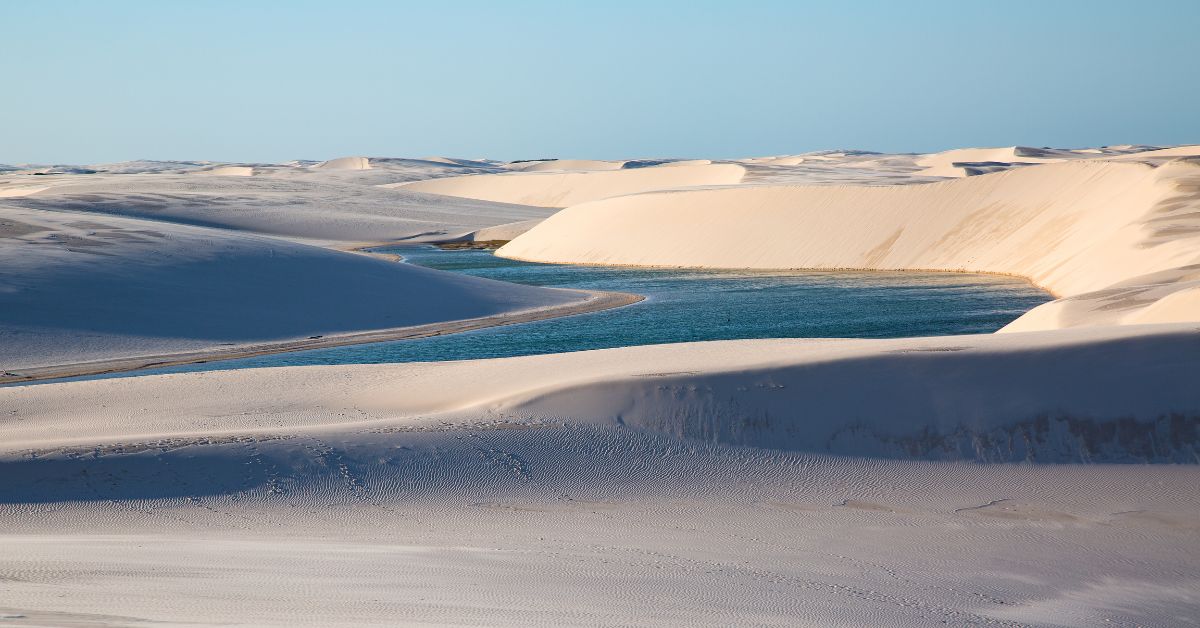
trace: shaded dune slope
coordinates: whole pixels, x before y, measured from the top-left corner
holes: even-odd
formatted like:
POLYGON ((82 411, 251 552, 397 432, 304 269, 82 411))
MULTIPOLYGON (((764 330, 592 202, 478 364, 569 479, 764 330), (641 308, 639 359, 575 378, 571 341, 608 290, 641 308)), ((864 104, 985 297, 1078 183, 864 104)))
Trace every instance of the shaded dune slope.
POLYGON ((42 210, 64 210, 163 221, 322 241, 365 242, 455 237, 477 229, 510 222, 542 218, 549 213, 547 209, 439 196, 320 178, 314 173, 375 172, 380 170, 313 170, 313 178, 266 176, 127 175, 103 177, 59 177, 48 188, 32 189, 36 194, 6 199, 7 204, 42 210))
POLYGON ((512 285, 426 269, 376 258, 232 232, 104 216, 0 207, 0 262, 6 271, 0 277, 0 368, 7 370, 122 357, 205 349, 244 343, 420 325, 572 303, 583 299, 582 293, 512 285))
POLYGON ((487 419, 515 425, 589 425, 601 429, 632 430, 726 445, 763 447, 841 455, 949 460, 1067 462, 1199 462, 1200 390, 1190 385, 1200 368, 1200 335, 1193 326, 1165 326, 1061 330, 1028 334, 880 340, 748 340, 637 347, 563 354, 449 363, 283 368, 154 376, 0 389, 0 400, 23 420, 8 425, 2 434, 11 447, 36 447, 46 443, 146 442, 195 436, 216 437, 316 430, 326 433, 438 429, 487 419), (86 399, 102 409, 65 438, 56 426, 86 399), (238 407, 260 408, 253 414, 235 412, 238 407), (291 390, 285 401, 270 392, 291 390))

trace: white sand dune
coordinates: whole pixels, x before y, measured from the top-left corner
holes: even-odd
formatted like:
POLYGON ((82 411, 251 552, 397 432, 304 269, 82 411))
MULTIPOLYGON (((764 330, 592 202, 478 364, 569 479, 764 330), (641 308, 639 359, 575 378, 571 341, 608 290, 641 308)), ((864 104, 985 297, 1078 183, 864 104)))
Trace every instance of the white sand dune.
POLYGON ((497 251, 500 256, 540 262, 737 268, 902 269, 991 272, 1024 276, 1068 299, 1048 304, 1014 323, 1011 329, 1024 330, 1092 324, 1200 321, 1200 314, 1185 306, 1199 289, 1193 265, 1200 264, 1200 164, 1177 159, 1156 167, 1143 164, 1090 160, 1039 166, 929 185, 882 187, 803 187, 763 186, 641 194, 573 206, 558 213, 497 251), (1160 299, 1176 292, 1191 295, 1172 297, 1176 305, 1153 306, 1160 299))
POLYGON ((436 179, 403 184, 403 190, 490 201, 545 207, 563 207, 593 200, 648 191, 703 186, 737 184, 742 178, 746 170, 738 164, 709 164, 664 168, 641 168, 587 172, 545 172, 478 175, 436 179))
MULTIPOLYGON (((422 161, 465 168, 478 169, 496 169, 502 166, 501 162, 482 159, 474 159, 454 158, 442 156, 430 156, 413 161, 422 161)), ((386 163, 395 161, 397 160, 384 158, 380 160, 386 163)))
POLYGON ((12 449, 170 438, 198 433, 214 436, 298 428, 346 429, 346 421, 369 426, 392 419, 435 426, 441 416, 531 418, 635 429, 711 442, 830 454, 909 459, 1068 462, 1195 462, 1196 426, 1200 420, 1200 388, 1190 385, 1200 365, 1200 335, 1192 324, 1090 328, 1014 334, 873 340, 777 339, 674 344, 452 363, 273 368, 86 381, 0 389, 0 400, 24 419, 3 427, 3 442, 12 449), (87 398, 104 409, 66 434, 56 424, 87 398), (232 413, 239 406, 269 407, 278 390, 292 390, 276 418, 232 413), (130 413, 126 405, 138 405, 146 413, 130 413), (344 413, 353 406, 360 413, 351 419, 344 413))
POLYGON ((371 169, 371 165, 368 159, 364 157, 345 157, 324 161, 312 167, 318 169, 341 170, 367 170, 371 169))
POLYGON ((7 371, 102 360, 193 351, 225 351, 236 346, 493 316, 579 302, 581 293, 512 285, 435 271, 375 258, 236 233, 147 221, 0 207, 0 370, 7 371))
POLYGON ((1200 390, 1186 384, 1200 364, 1200 339, 1193 326, 1155 326, 928 339, 727 341, 452 363, 283 368, 184 374, 0 388, 1 423, 0 534, 0 606, 43 621, 295 623, 362 625, 420 623, 555 624, 630 623, 717 625, 756 620, 771 624, 848 625, 1169 623, 1197 608, 1200 466, 1081 464, 1077 462, 1194 461, 1200 390), (1043 464, 981 465, 963 461, 1032 460, 1043 464), (872 458, 829 458, 826 453, 868 454, 872 458))
POLYGON ((254 173, 254 168, 249 166, 217 166, 219 167, 197 170, 192 174, 215 176, 252 176, 254 173))
MULTIPOLYGON (((658 165, 664 167, 692 166, 713 164, 714 162, 708 159, 684 159, 680 160, 672 160, 658 165)), ((626 167, 629 167, 628 161, 626 167)))
POLYGON ((1200 156, 1200 145, 1187 145, 1153 150, 1136 150, 1120 155, 1112 157, 1112 159, 1121 160, 1158 160, 1166 158, 1187 157, 1193 157, 1200 156))
POLYGON ((808 156, 798 155, 796 156, 785 156, 771 157, 751 158, 744 160, 747 163, 760 165, 781 166, 794 166, 799 165, 808 161, 821 161, 829 159, 819 155, 808 156))
POLYGON ((0 198, 12 198, 26 196, 46 190, 48 186, 28 186, 8 185, 10 186, 0 187, 0 198))
MULTIPOLYGON (((973 148, 957 149, 920 156, 915 162, 925 169, 919 173, 926 176, 949 177, 961 177, 992 173, 1019 166, 1058 162, 1077 159, 1130 157, 1138 153, 1154 154, 1154 147, 1126 145, 1100 148, 1072 149, 1037 148, 1020 146, 993 148, 973 148)), ((1174 149, 1167 149, 1167 155, 1178 156, 1195 153, 1177 152, 1181 146, 1174 149)))
MULTIPOLYGON (((1176 625, 1200 614, 1200 386, 1200 169, 1188 147, 1153 151, 1133 146, 1019 155, 1046 163, 997 162, 995 174, 930 183, 920 156, 831 151, 712 165, 630 160, 619 171, 507 172, 497 163, 371 158, 369 170, 254 164, 254 177, 190 176, 196 170, 233 164, 141 163, 36 176, 46 189, 0 204, 0 367, 193 348, 571 306, 581 294, 483 281, 285 241, 261 233, 340 242, 403 237, 510 239, 504 254, 541 261, 700 267, 970 270, 1023 275, 1063 296, 1010 324, 1005 334, 880 340, 778 339, 694 343, 474 361, 232 370, 0 386, 0 621, 29 625, 814 625, 1176 625), (470 194, 499 195, 522 206, 470 199, 470 194)), ((8 174, 0 189, 28 184, 29 175, 8 174)))
MULTIPOLYGON (((309 171, 303 175, 256 167, 254 176, 138 175, 101 175, 49 177, 43 190, 8 202, 37 210, 63 210, 148 219, 329 242, 375 242, 395 240, 449 239, 481 228, 524 220, 543 218, 552 212, 543 208, 460 199, 378 187, 374 180, 364 182, 335 178, 342 173, 381 173, 381 169, 362 171, 309 171)), ((405 162, 399 176, 413 176, 417 173, 446 172, 405 162)))
POLYGON ((217 162, 203 161, 154 160, 133 160, 128 161, 92 164, 85 168, 93 174, 183 174, 228 165, 239 165, 237 164, 222 164, 217 162))
POLYGON ((822 151, 793 155, 762 157, 739 160, 748 171, 742 182, 756 184, 822 185, 897 185, 933 182, 945 178, 923 174, 925 168, 915 163, 923 156, 906 154, 893 155, 873 153, 864 151, 822 151))
POLYGON ((999 164, 1007 167, 1016 164, 1034 164, 1058 162, 1073 158, 1079 158, 1084 156, 1065 150, 1045 149, 1018 146, 995 148, 973 148, 957 149, 926 155, 915 162, 926 169, 921 173, 930 176, 953 177, 967 176, 970 172, 962 164, 999 164))
POLYGON ((626 162, 619 161, 584 160, 566 159, 549 160, 508 164, 507 169, 522 172, 534 172, 583 171, 606 171, 622 169, 626 162))
POLYGON ((477 230, 466 235, 461 239, 473 241, 510 241, 541 223, 543 219, 533 219, 489 227, 477 230))

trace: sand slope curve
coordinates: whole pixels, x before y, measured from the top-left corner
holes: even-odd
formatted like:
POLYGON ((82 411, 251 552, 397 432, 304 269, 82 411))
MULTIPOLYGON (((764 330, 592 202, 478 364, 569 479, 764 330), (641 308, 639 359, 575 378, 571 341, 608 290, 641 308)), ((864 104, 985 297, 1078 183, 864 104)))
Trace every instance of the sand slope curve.
POLYGON ((1093 462, 1199 462, 1200 389, 1190 385, 1200 366, 1200 333, 1188 324, 1092 328, 1016 334, 870 340, 783 339, 701 342, 446 363, 265 368, 47 384, 21 388, 0 388, 0 401, 23 420, 1 427, 4 443, 13 448, 70 443, 122 442, 134 438, 165 438, 200 433, 210 436, 314 428, 342 430, 378 423, 436 425, 441 417, 505 417, 509 420, 624 427, 717 444, 872 457, 986 461, 1093 462), (66 434, 58 428, 86 398, 102 409, 66 434), (237 407, 277 408, 270 414, 234 412, 237 407), (277 397, 277 390, 291 391, 285 400, 277 397))
POLYGON ((1162 322, 1200 320, 1200 313, 1181 306, 1195 297, 1173 297, 1179 305, 1146 309, 1167 294, 1200 291, 1194 268, 1200 259, 1200 163, 1177 159, 1155 167, 1149 164, 1087 160, 1048 164, 957 180, 911 186, 751 186, 721 189, 649 193, 582 204, 564 209, 497 251, 500 256, 539 262, 656 266, 971 271, 1021 275, 1069 300, 1050 303, 1013 324, 1015 330, 1126 322, 1162 322))
POLYGON ((151 622, 286 625, 360 626, 405 623, 505 625, 732 625, 751 617, 766 625, 1167 625, 1196 613, 1200 465, 1067 463, 1195 461, 1199 392, 1186 384, 1200 354, 1194 329, 1164 326, 924 339, 727 341, 449 363, 300 367, 191 373, 0 388, 0 575, 0 608, 32 625, 138 625, 151 622), (1046 464, 974 464, 954 460, 1030 460, 1046 464), (868 454, 874 458, 827 456, 822 451, 868 454))
POLYGON ((583 293, 509 284, 431 270, 377 258, 232 232, 115 217, 0 207, 0 368, 5 371, 127 357, 224 348, 263 341, 297 339, 476 318, 583 301, 583 293))
POLYGON ((580 172, 528 172, 501 174, 474 175, 436 179, 402 184, 405 190, 491 201, 546 207, 562 207, 604 198, 656 190, 703 186, 739 184, 746 170, 738 164, 701 164, 654 168, 642 168, 580 172))

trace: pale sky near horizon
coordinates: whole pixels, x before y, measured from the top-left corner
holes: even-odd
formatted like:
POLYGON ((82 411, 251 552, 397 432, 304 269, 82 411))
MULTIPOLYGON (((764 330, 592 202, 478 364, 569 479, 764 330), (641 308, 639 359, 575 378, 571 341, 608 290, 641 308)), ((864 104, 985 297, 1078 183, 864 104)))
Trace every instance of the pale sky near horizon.
POLYGON ((95 163, 137 159, 178 159, 266 162, 358 155, 519 158, 736 157, 847 148, 895 152, 926 152, 964 146, 1042 145, 1076 147, 1129 143, 1160 144, 1200 143, 1200 1, 892 2, 713 2, 707 1, 513 2, 22 2, 1 0, 0 163, 95 163))

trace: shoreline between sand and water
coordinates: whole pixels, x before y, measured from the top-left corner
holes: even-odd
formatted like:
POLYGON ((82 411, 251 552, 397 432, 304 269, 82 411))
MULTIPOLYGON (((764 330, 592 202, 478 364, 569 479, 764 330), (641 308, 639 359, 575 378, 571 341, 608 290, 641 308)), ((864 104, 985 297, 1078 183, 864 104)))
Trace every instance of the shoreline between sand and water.
POLYGON ((344 334, 321 335, 302 339, 260 343, 187 352, 110 359, 98 361, 28 368, 0 373, 0 386, 15 385, 74 377, 89 376, 258 356, 297 351, 429 337, 496 327, 592 313, 634 304, 644 300, 645 296, 628 293, 582 290, 570 290, 590 295, 585 301, 505 313, 482 317, 344 334))
MULTIPOLYGON (((333 334, 283 341, 255 342, 186 351, 156 353, 130 357, 110 358, 0 371, 0 387, 85 379, 101 376, 152 374, 174 367, 212 364, 211 369, 222 370, 220 363, 240 364, 243 360, 335 348, 387 344, 400 340, 423 340, 521 323, 541 323, 583 314, 614 309, 655 297, 655 291, 635 285, 614 286, 596 285, 554 285, 559 289, 604 295, 600 303, 589 299, 577 309, 572 306, 553 307, 537 316, 530 316, 532 310, 495 315, 479 319, 464 319, 349 333, 333 334)), ((472 246, 443 246, 444 242, 374 242, 338 246, 334 249, 403 264, 414 264, 407 250, 438 250, 451 252, 462 249, 494 251, 498 243, 493 241, 472 246)), ((487 355, 477 356, 465 355, 434 359, 462 360, 477 357, 499 357, 487 355)), ((552 352, 580 350, 606 347, 585 347, 581 349, 560 349, 552 352)), ((932 271, 937 275, 961 274, 945 271, 932 271)), ((560 262, 538 266, 564 266, 560 262)), ((983 275, 1002 275, 998 273, 969 273, 983 275)), ((490 277, 495 280, 512 281, 506 278, 490 277)), ((936 332, 915 335, 943 335, 936 332)), ((841 333, 827 337, 843 337, 841 333)), ((420 260, 414 265, 425 266, 420 260)), ((712 340, 728 340, 723 337, 712 340)))

